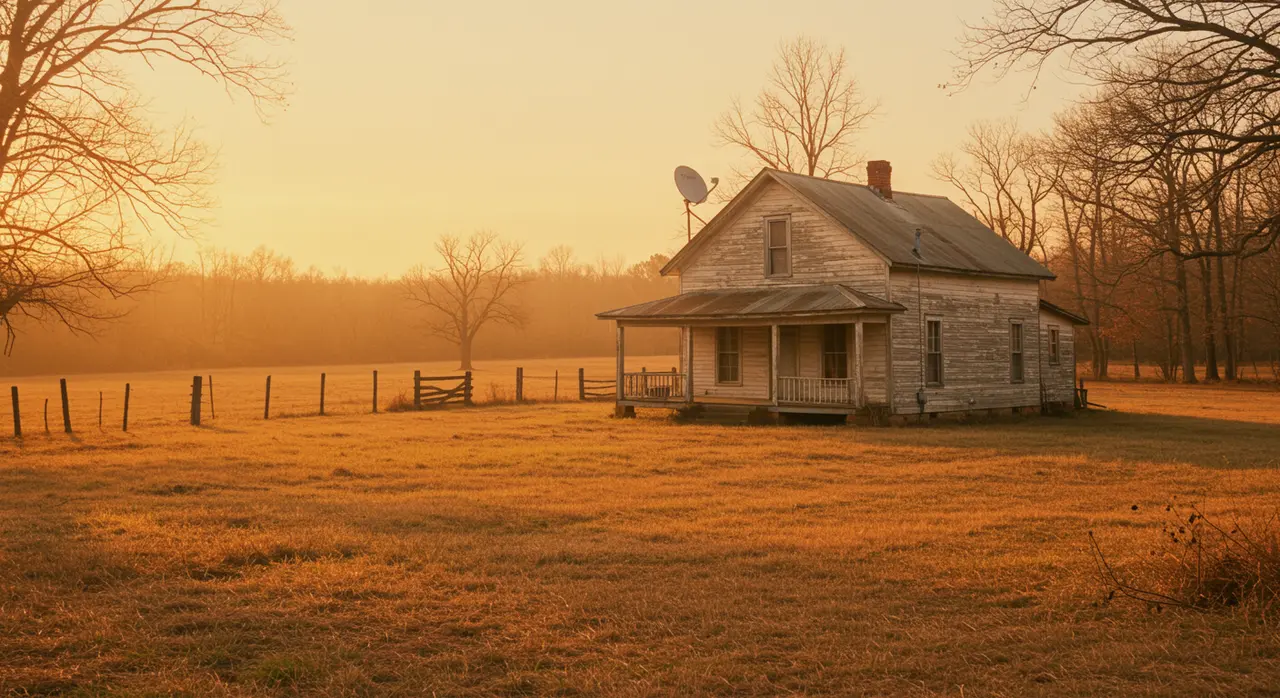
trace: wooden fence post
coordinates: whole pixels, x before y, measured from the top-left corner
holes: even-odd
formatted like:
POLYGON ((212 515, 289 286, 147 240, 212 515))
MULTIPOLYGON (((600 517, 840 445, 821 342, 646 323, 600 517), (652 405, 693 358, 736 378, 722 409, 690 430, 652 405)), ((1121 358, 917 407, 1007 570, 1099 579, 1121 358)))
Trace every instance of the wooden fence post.
POLYGON ((263 419, 265 420, 269 419, 269 410, 271 394, 271 386, 272 378, 269 374, 266 378, 266 382, 263 419))
POLYGON ((464 383, 463 387, 464 397, 464 406, 473 406, 473 390, 472 371, 466 371, 464 377, 464 383))
POLYGON ((216 415, 214 401, 214 389, 212 376, 211 375, 207 377, 207 383, 209 396, 211 419, 216 419, 216 415))
POLYGON ((190 424, 194 426, 199 426, 201 422, 202 390, 203 382, 203 376, 194 376, 192 386, 190 414, 190 424))
POLYGON ((415 409, 421 409, 421 370, 415 370, 414 375, 414 396, 413 400, 415 409))
POLYGON ((103 422, 103 392, 99 391, 99 396, 98 426, 101 431, 103 422))
POLYGON ((553 402, 558 402, 558 368, 554 373, 553 396, 553 402))
POLYGON ((131 387, 127 382, 125 389, 122 427, 122 431, 127 432, 128 430, 128 417, 130 401, 131 387))
POLYGON ((585 368, 579 368, 578 373, 579 399, 580 401, 585 400, 585 368))
POLYGON ((320 378, 320 393, 319 416, 325 416, 325 399, 326 377, 326 373, 322 372, 320 378))
POLYGON ((70 417, 67 383, 65 378, 60 379, 60 388, 64 429, 65 433, 72 434, 72 429, 70 417))
POLYGON ((44 429, 46 434, 50 433, 48 417, 48 405, 49 401, 47 397, 44 401, 43 417, 44 419, 44 429))
POLYGON ((523 402, 523 367, 516 367, 516 381, 515 396, 516 402, 523 402))
POLYGON ((378 371, 373 369, 373 389, 372 410, 373 414, 378 414, 378 371))
POLYGON ((11 386, 11 393, 13 413, 14 435, 17 439, 22 437, 20 412, 19 389, 17 386, 11 386))

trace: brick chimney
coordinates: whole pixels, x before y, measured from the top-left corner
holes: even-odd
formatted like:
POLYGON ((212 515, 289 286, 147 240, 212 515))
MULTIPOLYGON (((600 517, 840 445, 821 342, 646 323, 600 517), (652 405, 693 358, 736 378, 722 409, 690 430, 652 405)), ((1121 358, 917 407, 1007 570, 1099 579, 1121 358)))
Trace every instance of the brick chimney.
POLYGON ((885 199, 893 199, 893 192, 891 182, 892 167, 890 162, 885 160, 875 160, 867 162, 867 184, 875 190, 885 199))

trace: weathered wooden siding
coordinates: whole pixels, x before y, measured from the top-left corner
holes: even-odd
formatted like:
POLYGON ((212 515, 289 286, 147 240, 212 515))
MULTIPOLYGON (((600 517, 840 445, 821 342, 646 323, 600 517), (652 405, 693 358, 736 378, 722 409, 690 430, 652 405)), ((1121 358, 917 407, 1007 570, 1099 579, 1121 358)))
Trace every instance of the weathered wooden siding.
POLYGON ((1043 354, 1043 378, 1046 400, 1050 402, 1059 402, 1070 405, 1074 402, 1075 375, 1074 327, 1066 319, 1054 313, 1040 311, 1041 337, 1041 350, 1043 354), (1060 334, 1059 344, 1060 359, 1057 365, 1049 362, 1049 327, 1056 327, 1060 334))
POLYGON ((706 243, 680 273, 681 293, 712 288, 831 283, 843 283, 855 289, 883 298, 886 293, 888 267, 880 257, 846 231, 838 227, 775 182, 771 182, 730 224, 706 243), (784 278, 765 278, 764 217, 784 214, 791 215, 792 253, 792 275, 784 278))
POLYGON ((758 399, 763 402, 769 400, 771 355, 770 327, 743 327, 743 335, 741 385, 717 385, 716 380, 716 361, 715 328, 700 327, 694 329, 694 349, 693 372, 695 397, 717 397, 758 399))
POLYGON ((887 374, 885 338, 886 325, 882 323, 864 323, 864 393, 869 404, 887 404, 886 389, 886 378, 887 374))
MULTIPOLYGON (((924 413, 1039 405, 1039 342, 1035 341, 1040 314, 1037 282, 930 273, 919 275, 924 320, 934 317, 943 321, 943 387, 925 387, 926 401, 924 413), (1024 322, 1024 379, 1020 384, 1011 381, 1010 324, 1014 319, 1024 322)), ((915 395, 922 386, 921 345, 923 322, 917 310, 917 274, 913 271, 896 271, 891 274, 891 299, 908 308, 893 321, 895 413, 912 414, 920 412, 915 395)))

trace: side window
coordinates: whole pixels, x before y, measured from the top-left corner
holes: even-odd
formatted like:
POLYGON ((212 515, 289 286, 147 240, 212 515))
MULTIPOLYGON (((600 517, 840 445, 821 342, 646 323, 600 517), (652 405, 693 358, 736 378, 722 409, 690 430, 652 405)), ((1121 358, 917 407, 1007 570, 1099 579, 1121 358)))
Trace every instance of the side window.
POLYGON ((1021 321, 1013 321, 1010 326, 1010 377, 1012 382, 1021 384, 1025 379, 1025 371, 1023 347, 1023 325, 1021 321))
POLYGON ((1048 352, 1050 364, 1056 365, 1060 363, 1060 338, 1059 327, 1050 325, 1048 331, 1048 352))
POLYGON ((741 351, 742 329, 734 327, 721 327, 716 329, 716 344, 717 362, 716 383, 721 384, 737 384, 741 382, 741 351))
POLYGON ((943 383, 943 355, 942 326, 941 320, 931 319, 926 322, 926 384, 940 387, 943 383))
POLYGON ((765 240, 766 250, 765 271, 767 277, 786 277, 791 275, 791 248, 790 217, 785 217, 765 218, 765 240))

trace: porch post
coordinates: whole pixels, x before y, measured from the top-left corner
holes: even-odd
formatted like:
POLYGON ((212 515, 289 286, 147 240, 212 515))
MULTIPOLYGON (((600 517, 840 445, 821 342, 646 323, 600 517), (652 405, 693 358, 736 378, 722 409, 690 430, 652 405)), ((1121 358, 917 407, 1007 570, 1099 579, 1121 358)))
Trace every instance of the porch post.
POLYGON ((863 388, 864 378, 863 358, 864 354, 864 327, 862 319, 858 318, 855 323, 854 330, 854 370, 852 374, 854 378, 854 397, 855 407, 860 408, 864 406, 864 392, 863 388))
POLYGON ((694 371, 693 367, 694 353, 694 329, 691 325, 686 327, 687 342, 686 376, 685 380, 686 400, 691 406, 694 401, 694 371))
POLYGON ((778 385, 778 373, 780 361, 780 326, 774 323, 771 327, 771 345, 770 394, 772 405, 777 406, 779 402, 778 385))
POLYGON ((625 397, 625 329, 622 323, 618 321, 617 325, 616 346, 616 398, 620 403, 625 397))

